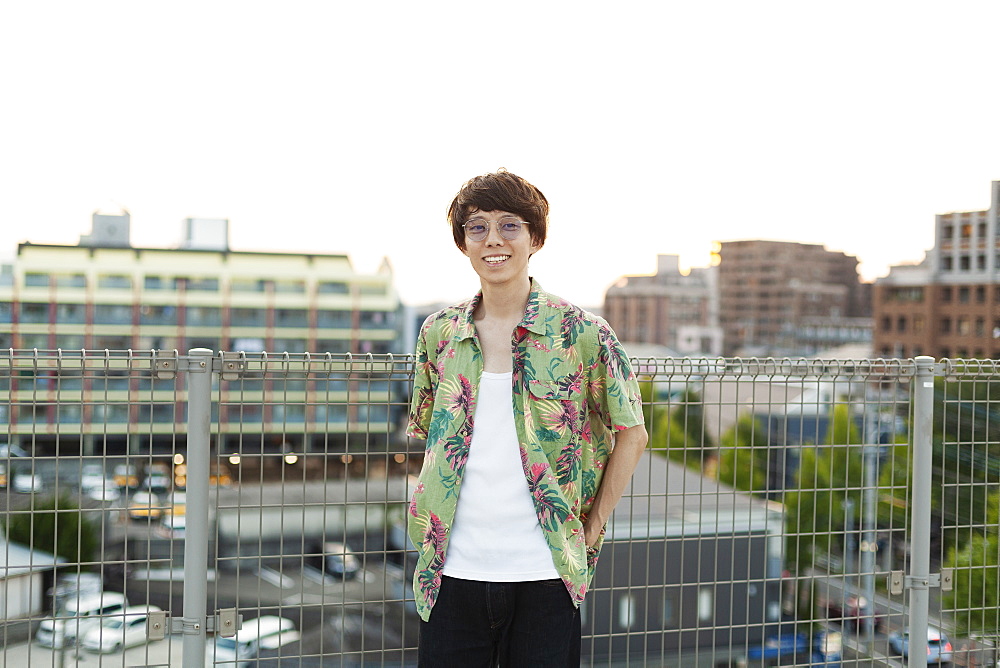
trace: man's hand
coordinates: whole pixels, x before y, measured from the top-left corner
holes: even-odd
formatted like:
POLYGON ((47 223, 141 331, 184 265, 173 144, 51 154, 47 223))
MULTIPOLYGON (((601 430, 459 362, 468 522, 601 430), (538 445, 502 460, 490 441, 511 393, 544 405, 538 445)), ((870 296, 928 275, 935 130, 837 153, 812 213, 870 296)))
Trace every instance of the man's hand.
POLYGON ((585 521, 584 532, 587 547, 591 548, 596 545, 613 510, 619 501, 632 476, 646 445, 648 438, 644 425, 638 425, 616 433, 614 447, 608 460, 596 498, 585 521))

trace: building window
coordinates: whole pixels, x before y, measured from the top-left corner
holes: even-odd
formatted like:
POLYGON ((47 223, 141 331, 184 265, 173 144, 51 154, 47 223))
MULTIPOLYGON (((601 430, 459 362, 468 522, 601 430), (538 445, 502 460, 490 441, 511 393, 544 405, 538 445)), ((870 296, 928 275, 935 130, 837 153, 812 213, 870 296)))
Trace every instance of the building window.
POLYGON ((217 326, 221 325, 221 308, 217 307, 187 307, 185 315, 185 324, 188 326, 217 326))
POLYGON ((349 291, 347 283, 338 281, 320 281, 317 285, 317 292, 321 294, 348 294, 349 291))
POLYGON ((981 337, 985 336, 985 319, 982 317, 977 317, 975 320, 975 328, 974 335, 977 337, 981 337))
POLYGON ((913 318, 913 331, 916 333, 920 333, 924 331, 925 323, 925 319, 923 315, 915 315, 913 318))
POLYGON ((230 283, 230 288, 232 292, 244 292, 259 293, 265 291, 265 284, 263 281, 256 279, 245 279, 233 278, 230 283))
POLYGON ((940 324, 940 334, 951 334, 951 319, 947 317, 941 319, 940 324))
POLYGON ((180 279, 180 278, 175 281, 186 281, 186 289, 189 291, 196 291, 217 292, 219 289, 219 282, 218 278, 196 278, 180 279))
POLYGON ((361 284, 359 287, 359 292, 361 295, 372 296, 384 296, 387 292, 387 286, 384 284, 361 284))
POLYGON ((315 351, 319 353, 325 353, 338 354, 347 353, 350 349, 350 341, 335 339, 317 339, 315 347, 315 351))
POLYGON ((21 323, 49 323, 49 308, 48 304, 36 303, 20 303, 20 317, 19 319, 21 323))
POLYGON ((31 272, 25 274, 25 287, 48 287, 50 284, 50 277, 48 274, 31 272))
POLYGON ((967 239, 971 238, 972 234, 972 227, 971 223, 963 223, 961 226, 961 239, 967 239))
POLYGON ((942 270, 948 272, 953 271, 953 259, 950 255, 942 257, 942 270))
POLYGON ((963 336, 969 335, 971 331, 969 318, 966 316, 961 316, 957 318, 956 325, 958 335, 963 336))
POLYGON ((942 302, 950 303, 952 300, 952 288, 949 286, 943 286, 940 293, 942 302))
POLYGON ((950 356, 950 349, 947 347, 942 347, 940 351, 940 357, 943 358, 949 358, 950 356))
POLYGON ((986 268, 986 259, 984 254, 978 254, 976 257, 976 269, 979 271, 984 271, 986 268))
POLYGON ((159 276, 146 276, 144 279, 144 289, 149 290, 161 290, 167 288, 163 278, 159 276))
POLYGON ((56 286, 64 288, 86 288, 86 279, 84 274, 56 274, 55 276, 56 286))
POLYGON ((0 322, 5 323, 11 323, 13 320, 13 305, 9 302, 0 302, 0 322))
POLYGON ((266 323, 265 309, 253 308, 232 308, 230 312, 230 325, 234 327, 264 327, 266 323))
POLYGON ((271 351, 279 353, 284 352, 294 353, 307 352, 306 340, 299 338, 275 338, 270 348, 271 351))
POLYGON ((699 622, 710 622, 714 613, 714 595, 711 587, 701 587, 698 592, 698 616, 699 622))
POLYGON ((901 333, 906 331, 906 316, 899 316, 897 319, 897 329, 896 331, 901 333))
POLYGON ((317 328, 333 328, 346 329, 351 327, 351 312, 344 310, 317 310, 317 328))
POLYGON ((958 302, 964 304, 969 303, 970 299, 970 288, 967 286, 962 286, 958 288, 958 302))
POLYGON ((360 323, 361 327, 370 328, 391 328, 393 324, 394 316, 393 312, 375 311, 361 311, 360 316, 360 323))
POLYGON ((971 266, 969 256, 964 254, 959 257, 959 271, 969 271, 971 266))
POLYGON ((125 275, 121 275, 103 274, 98 276, 98 287, 101 289, 132 289, 132 277, 125 275))
POLYGON ((307 311, 303 309, 275 309, 275 326, 282 327, 308 327, 308 318, 307 311))
POLYGON ((81 324, 85 323, 86 314, 86 310, 83 304, 62 303, 56 305, 56 322, 61 325, 64 324, 81 324))
POLYGON ((94 324, 110 324, 114 325, 125 324, 127 325, 132 323, 132 306, 127 304, 97 304, 94 309, 94 324))
POLYGON ((981 285, 976 286, 975 297, 976 303, 983 304, 986 300, 986 293, 985 286, 981 285))
POLYGON ((620 596, 618 603, 618 624, 621 629, 629 629, 635 623, 637 616, 637 603, 634 597, 629 594, 620 596))
POLYGON ((299 280, 276 280, 274 283, 275 292, 280 293, 305 293, 305 281, 299 280))
POLYGON ((174 326, 178 325, 176 308, 174 306, 164 305, 155 306, 153 305, 143 305, 140 310, 140 325, 163 325, 174 326))
POLYGON ((984 222, 980 222, 977 227, 978 227, 977 234, 980 239, 985 239, 987 235, 987 224, 984 222))
POLYGON ((950 224, 946 224, 942 226, 942 238, 946 240, 951 240, 954 235, 954 226, 950 224))

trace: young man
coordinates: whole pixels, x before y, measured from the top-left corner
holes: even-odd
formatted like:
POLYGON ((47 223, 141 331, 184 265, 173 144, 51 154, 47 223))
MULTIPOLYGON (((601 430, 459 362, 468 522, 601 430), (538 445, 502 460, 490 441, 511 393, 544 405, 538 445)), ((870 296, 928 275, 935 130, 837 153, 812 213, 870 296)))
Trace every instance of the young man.
POLYGON ((460 190, 447 212, 455 242, 480 277, 481 291, 472 299, 429 316, 420 330, 408 435, 427 440, 423 468, 409 507, 409 534, 419 554, 413 586, 421 622, 419 656, 420 667, 539 667, 580 665, 580 621, 578 610, 594 573, 606 523, 631 477, 647 441, 638 387, 626 355, 607 322, 545 292, 528 274, 528 261, 545 243, 549 203, 541 192, 522 178, 503 170, 471 179, 460 190))

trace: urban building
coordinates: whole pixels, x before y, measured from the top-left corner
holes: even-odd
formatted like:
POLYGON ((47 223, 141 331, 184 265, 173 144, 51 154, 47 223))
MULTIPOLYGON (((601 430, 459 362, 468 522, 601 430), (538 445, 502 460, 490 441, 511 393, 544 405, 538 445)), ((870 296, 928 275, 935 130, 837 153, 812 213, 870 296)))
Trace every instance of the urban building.
POLYGON ((811 355, 825 348, 871 341, 870 287, 860 281, 857 270, 858 259, 841 252, 830 251, 817 244, 760 240, 737 240, 717 244, 720 317, 724 340, 724 355, 760 356, 811 355))
POLYGON ((1000 184, 999 180, 991 184, 991 204, 988 210, 939 214, 935 218, 935 244, 919 264, 893 266, 888 275, 875 281, 873 303, 875 329, 873 339, 876 354, 887 357, 906 357, 925 355, 940 357, 1000 359, 1000 184))
POLYGON ((602 313, 622 342, 666 346, 682 355, 720 355, 722 351, 722 331, 719 326, 717 289, 716 284, 717 269, 713 267, 693 268, 686 275, 680 272, 678 255, 659 254, 657 258, 657 272, 653 275, 632 275, 620 277, 606 292, 602 313))
MULTIPOLYGON (((356 273, 346 255, 230 251, 227 221, 196 219, 185 220, 187 235, 181 248, 133 248, 129 241, 130 215, 93 214, 93 233, 81 237, 79 245, 19 244, 16 259, 0 271, 0 349, 186 351, 195 348, 253 353, 398 353, 400 306, 387 260, 373 275, 356 273)), ((129 405, 128 397, 139 389, 134 380, 122 378, 52 377, 45 388, 29 386, 13 375, 0 380, 10 415, 1 415, 9 439, 30 438, 35 449, 63 441, 82 441, 86 453, 88 433, 111 434, 112 450, 124 448, 139 422, 147 433, 174 435, 174 396, 140 414, 137 407, 129 405), (24 407, 30 414, 18 415, 17 392, 55 389, 51 404, 38 413, 33 407, 24 407), (58 401, 64 392, 75 400, 58 401)), ((290 423, 303 429, 298 439, 283 437, 280 447, 305 448, 305 433, 348 432, 353 419, 366 423, 352 427, 390 431, 389 418, 356 415, 360 409, 349 404, 350 392, 363 382, 365 396, 389 397, 389 381, 348 378, 325 381, 322 403, 310 405, 306 378, 280 388, 294 404, 253 416, 240 415, 234 427, 245 444, 249 431, 260 437, 272 429, 288 431, 290 423)), ((262 399, 276 387, 259 382, 242 390, 259 393, 262 399)))

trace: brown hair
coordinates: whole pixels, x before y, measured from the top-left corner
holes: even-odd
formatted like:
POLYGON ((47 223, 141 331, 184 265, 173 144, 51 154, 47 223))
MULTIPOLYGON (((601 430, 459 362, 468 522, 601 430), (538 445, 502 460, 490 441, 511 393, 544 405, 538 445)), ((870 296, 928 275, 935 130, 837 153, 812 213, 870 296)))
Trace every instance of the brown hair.
POLYGON ((547 200, 540 190, 522 178, 501 168, 496 172, 475 177, 464 184, 453 200, 448 210, 448 220, 452 228, 454 240, 460 250, 466 250, 464 225, 470 214, 476 211, 505 211, 517 215, 529 224, 528 229, 535 244, 541 248, 546 238, 549 206, 547 200))

